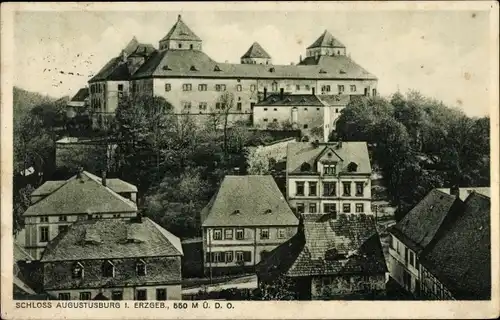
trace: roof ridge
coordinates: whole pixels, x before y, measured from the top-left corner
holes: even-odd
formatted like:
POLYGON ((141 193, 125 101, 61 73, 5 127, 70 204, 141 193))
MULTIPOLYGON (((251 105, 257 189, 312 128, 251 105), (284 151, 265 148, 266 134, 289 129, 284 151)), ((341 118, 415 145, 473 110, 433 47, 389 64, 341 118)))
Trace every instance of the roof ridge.
POLYGON ((144 219, 150 222, 171 244, 178 252, 180 255, 184 255, 183 254, 182 244, 180 238, 176 236, 172 233, 166 229, 162 227, 152 220, 146 217, 144 219))
POLYGON ((81 172, 84 174, 97 184, 101 186, 110 193, 116 198, 120 200, 130 206, 135 210, 137 210, 137 206, 135 203, 128 199, 120 195, 107 186, 103 186, 102 182, 97 181, 98 177, 86 171, 81 172))

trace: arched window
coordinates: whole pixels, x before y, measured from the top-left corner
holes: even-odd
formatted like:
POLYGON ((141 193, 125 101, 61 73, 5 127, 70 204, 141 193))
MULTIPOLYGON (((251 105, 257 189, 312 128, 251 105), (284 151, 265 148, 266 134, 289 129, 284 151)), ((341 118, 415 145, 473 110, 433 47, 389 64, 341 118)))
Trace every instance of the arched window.
POLYGON ((84 275, 84 269, 83 265, 79 262, 77 262, 73 265, 72 272, 72 278, 75 279, 83 279, 84 275))
MULTIPOLYGON (((311 171, 311 165, 309 163, 305 162, 301 165, 300 169, 302 173, 303 172, 307 172, 311 171)), ((305 136, 304 138, 306 138, 305 136)))
POLYGON ((356 163, 352 162, 350 163, 349 163, 347 168, 348 170, 348 172, 356 172, 357 170, 358 165, 356 163))
POLYGON ((102 271, 103 277, 114 277, 115 271, 114 264, 110 261, 108 260, 104 262, 102 266, 102 271))

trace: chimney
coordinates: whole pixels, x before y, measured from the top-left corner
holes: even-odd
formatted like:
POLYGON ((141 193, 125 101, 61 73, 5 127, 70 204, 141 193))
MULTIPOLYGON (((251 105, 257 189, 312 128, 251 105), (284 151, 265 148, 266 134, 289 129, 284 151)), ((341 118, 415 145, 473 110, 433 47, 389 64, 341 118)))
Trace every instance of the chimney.
POLYGON ((337 145, 339 149, 342 148, 342 138, 338 138, 338 144, 337 145))
POLYGON ((102 173, 102 185, 106 187, 107 183, 106 176, 106 170, 103 170, 102 173))
POLYGON ((312 94, 314 97, 315 93, 315 89, 316 88, 312 87, 312 94))
POLYGON ((262 100, 266 100, 267 96, 267 88, 264 88, 264 99, 262 100))
POLYGON ((177 20, 180 21, 181 19, 181 15, 179 13, 178 18, 177 20))
POLYGON ((284 98, 284 88, 280 88, 280 100, 283 100, 284 98))
POLYGON ((450 188, 450 195, 453 195, 457 197, 458 198, 460 198, 460 190, 458 185, 455 185, 450 188))
POLYGON ((302 62, 302 55, 300 55, 299 60, 299 62, 302 62))
POLYGON ((142 213, 140 212, 138 212, 136 218, 137 223, 142 223, 142 213))

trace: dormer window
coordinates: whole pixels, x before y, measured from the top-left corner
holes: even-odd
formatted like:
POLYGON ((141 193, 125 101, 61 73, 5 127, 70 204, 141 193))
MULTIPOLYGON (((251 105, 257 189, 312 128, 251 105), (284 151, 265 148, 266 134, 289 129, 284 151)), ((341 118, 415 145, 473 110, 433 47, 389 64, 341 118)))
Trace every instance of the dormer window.
POLYGON ((300 170, 302 172, 307 172, 311 171, 311 165, 309 163, 305 162, 301 165, 300 170))
POLYGON ((348 172, 356 172, 358 167, 358 165, 356 163, 353 162, 349 163, 349 164, 347 168, 348 172))
POLYGON ((166 71, 171 70, 173 70, 167 65, 165 65, 161 68, 166 71))
POLYGON ((114 277, 115 273, 115 267, 113 263, 110 261, 108 260, 104 262, 102 266, 102 273, 103 277, 114 277))
POLYGON ((326 175, 335 175, 336 173, 336 165, 334 164, 324 164, 323 167, 323 174, 326 175))
POLYGON ((73 265, 72 272, 72 278, 75 279, 83 279, 84 275, 84 269, 83 265, 79 262, 77 262, 73 265))
POLYGON ((220 68, 217 64, 214 68, 214 71, 218 72, 222 70, 220 68))
POLYGON ((319 73, 322 74, 328 73, 323 69, 320 69, 319 73))
POLYGON ((240 214, 240 210, 239 209, 235 209, 237 210, 234 210, 233 214, 240 214))
POLYGON ((273 212, 272 211, 271 209, 267 209, 265 212, 265 214, 269 214, 273 212))
POLYGON ((346 74, 346 71, 342 69, 338 72, 341 74, 346 74))
POLYGON ((145 276, 146 274, 146 264, 144 260, 142 259, 140 259, 136 264, 136 272, 137 276, 145 276))
POLYGON ((198 70, 195 66, 191 66, 190 69, 190 71, 198 71, 198 70))
POLYGON ((269 72, 274 73, 275 72, 275 68, 273 67, 272 66, 269 70, 269 72))

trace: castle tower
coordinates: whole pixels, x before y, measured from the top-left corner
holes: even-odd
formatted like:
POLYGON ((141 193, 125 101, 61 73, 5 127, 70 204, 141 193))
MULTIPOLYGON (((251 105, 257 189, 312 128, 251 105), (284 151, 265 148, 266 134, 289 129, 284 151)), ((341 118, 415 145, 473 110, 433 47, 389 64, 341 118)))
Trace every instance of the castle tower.
POLYGON ((255 42, 254 42, 244 55, 241 58, 241 63, 244 64, 272 64, 272 60, 270 55, 265 51, 259 43, 255 42))
POLYGON ((328 55, 329 56, 342 55, 346 56, 346 47, 342 43, 332 36, 326 29, 321 36, 311 45, 307 48, 306 53, 307 57, 316 57, 328 55))
POLYGON ((180 15, 178 15, 178 20, 170 30, 166 36, 159 41, 159 49, 162 50, 168 49, 171 50, 195 50, 202 51, 202 41, 182 20, 180 15))

